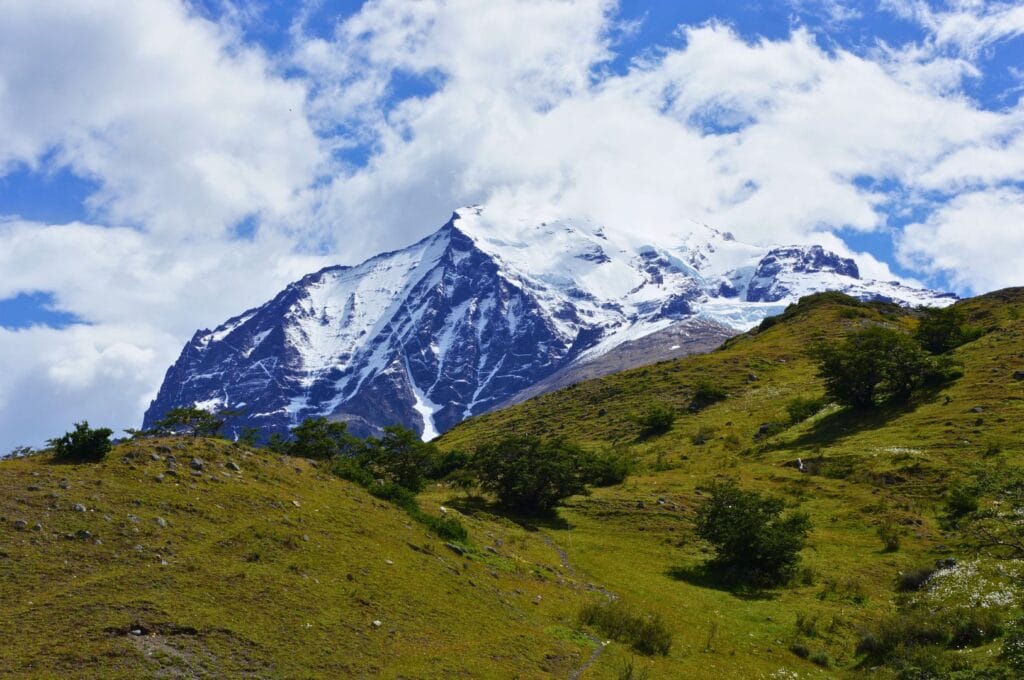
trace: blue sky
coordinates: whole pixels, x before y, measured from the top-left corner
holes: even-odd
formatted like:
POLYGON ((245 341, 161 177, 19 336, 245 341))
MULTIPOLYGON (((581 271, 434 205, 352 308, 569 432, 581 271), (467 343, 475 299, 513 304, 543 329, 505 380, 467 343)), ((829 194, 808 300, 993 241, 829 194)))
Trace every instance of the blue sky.
POLYGON ((138 3, 0 0, 0 300, 0 433, 0 447, 38 439, 74 417, 134 426, 166 369, 191 333, 263 301, 291 280, 328 263, 349 263, 412 242, 439 226, 456 206, 487 202, 500 215, 575 214, 656 237, 697 219, 757 243, 816 242, 857 257, 866 275, 914 281, 967 295, 1019 283, 1024 261, 1019 245, 1024 209, 1024 5, 972 0, 828 0, 672 2, 629 0, 316 0, 150 0, 138 3))

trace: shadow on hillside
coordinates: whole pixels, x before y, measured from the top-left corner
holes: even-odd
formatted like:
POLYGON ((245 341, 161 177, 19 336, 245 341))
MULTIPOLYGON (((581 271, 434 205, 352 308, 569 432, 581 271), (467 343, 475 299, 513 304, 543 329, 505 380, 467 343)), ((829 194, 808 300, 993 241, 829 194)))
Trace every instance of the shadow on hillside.
POLYGON ((480 514, 491 515, 507 519, 517 524, 527 531, 537 531, 541 529, 558 530, 570 529, 571 525, 555 511, 545 515, 524 515, 516 513, 497 503, 480 496, 450 498, 445 504, 465 515, 472 516, 480 514))
POLYGON ((777 441, 767 445, 765 450, 775 450, 797 448, 814 448, 830 446, 846 438, 854 436, 863 431, 878 429, 901 417, 914 412, 920 407, 933 401, 946 384, 917 393, 913 400, 904 402, 892 403, 869 409, 858 409, 846 408, 823 417, 808 431, 791 441, 777 441))
POLYGON ((744 600, 773 600, 778 598, 778 594, 772 591, 755 587, 745 584, 738 584, 722 580, 719 575, 712 572, 706 564, 698 565, 673 566, 666 571, 666 575, 675 580, 684 582, 697 587, 722 591, 744 600))

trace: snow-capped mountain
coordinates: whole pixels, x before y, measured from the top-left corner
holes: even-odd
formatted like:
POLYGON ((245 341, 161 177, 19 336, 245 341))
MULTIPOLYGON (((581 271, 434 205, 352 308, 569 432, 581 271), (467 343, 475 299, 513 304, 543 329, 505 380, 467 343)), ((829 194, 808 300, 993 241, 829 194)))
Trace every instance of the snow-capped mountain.
POLYGON ((227 425, 234 433, 249 425, 281 434, 304 418, 319 415, 348 421, 354 431, 365 433, 391 423, 403 424, 430 438, 470 416, 504 403, 557 373, 594 362, 619 348, 680 324, 684 334, 744 331, 807 293, 836 289, 862 298, 885 299, 909 305, 945 305, 956 298, 895 283, 861 280, 856 263, 815 246, 767 248, 740 243, 730 235, 699 224, 658 243, 634 235, 609 232, 587 221, 512 222, 489 217, 481 207, 459 209, 441 229, 404 250, 379 255, 355 267, 331 266, 291 284, 272 300, 213 329, 197 331, 167 375, 143 422, 148 429, 170 408, 183 405, 243 411, 227 425))

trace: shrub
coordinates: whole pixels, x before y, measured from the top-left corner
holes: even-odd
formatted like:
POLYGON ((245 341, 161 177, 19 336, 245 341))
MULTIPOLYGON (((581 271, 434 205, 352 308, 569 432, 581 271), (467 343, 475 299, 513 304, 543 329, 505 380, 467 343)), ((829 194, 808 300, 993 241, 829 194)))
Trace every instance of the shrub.
POLYGON ((874 406, 878 400, 886 401, 906 398, 917 388, 927 383, 938 382, 948 375, 948 371, 930 358, 910 336, 888 328, 875 326, 858 331, 854 331, 838 342, 821 342, 812 347, 811 353, 818 365, 819 373, 824 380, 827 397, 837 403, 858 408, 874 406))
POLYGON ((379 483, 372 473, 360 464, 358 458, 337 456, 331 461, 331 471, 338 476, 361 486, 374 496, 392 503, 402 509, 414 520, 425 526, 436 535, 445 540, 463 542, 468 541, 468 532, 458 519, 449 517, 438 517, 424 512, 419 506, 414 493, 408 489, 392 481, 386 481, 379 483))
POLYGON ((672 645, 672 633, 659 615, 642 615, 629 608, 620 599, 587 605, 580 612, 579 619, 582 624, 590 626, 600 631, 604 636, 629 645, 639 653, 647 655, 667 655, 672 645))
POLYGON ((1024 618, 1018 618, 1008 626, 1008 631, 1003 641, 1000 659, 1013 670, 1024 673, 1024 618))
POLYGON ((272 438, 272 448, 279 447, 291 455, 320 460, 328 460, 338 455, 351 456, 361 454, 361 442, 347 432, 347 424, 343 422, 332 422, 323 417, 305 419, 302 423, 291 430, 293 440, 287 445, 280 447, 281 440, 272 438))
POLYGON ((798 657, 802 659, 806 659, 810 656, 810 652, 809 648, 805 645, 801 643, 793 643, 789 648, 792 653, 798 657))
POLYGON ((483 489, 496 495, 500 503, 516 511, 528 514, 546 514, 565 498, 584 491, 588 475, 588 456, 582 449, 561 439, 545 441, 533 436, 512 436, 477 449, 473 462, 483 489))
POLYGON ((428 471, 433 468, 439 456, 434 445, 423 442, 414 431, 399 426, 387 426, 380 438, 368 438, 363 445, 363 466, 377 476, 384 478, 412 491, 418 491, 422 489, 428 471))
POLYGON ((797 612, 795 626, 798 633, 807 637, 816 637, 818 634, 818 615, 807 615, 802 612, 797 612))
POLYGON ((786 408, 791 424, 796 424, 804 421, 815 415, 823 409, 827 404, 827 400, 824 396, 810 397, 805 397, 801 396, 792 399, 787 403, 786 408))
POLYGON ((899 550, 901 543, 901 533, 898 524, 892 518, 887 518, 877 527, 877 534, 879 538, 883 543, 883 547, 886 552, 894 552, 899 550))
POLYGON ((47 445, 53 449, 55 459, 70 462, 96 462, 102 460, 112 447, 110 437, 114 432, 109 428, 90 428, 87 420, 75 423, 75 429, 58 438, 48 440, 47 445))
POLYGON ((922 567, 904 572, 898 573, 896 588, 902 592, 910 592, 920 590, 937 570, 933 567, 922 567))
POLYGON ((648 680, 650 677, 650 672, 648 668, 637 667, 632 659, 625 661, 619 669, 617 675, 618 680, 648 680))
POLYGON ((663 434, 671 430, 676 418, 676 414, 672 407, 663 403, 654 403, 640 416, 636 418, 636 422, 642 427, 642 434, 651 436, 663 434))
POLYGON ((159 433, 171 435, 189 435, 195 437, 212 437, 217 435, 225 421, 206 410, 191 406, 189 407, 177 407, 169 410, 156 424, 156 428, 159 433))
POLYGON ((697 509, 696 530, 698 536, 715 546, 715 556, 706 566, 727 582, 748 583, 757 586, 781 584, 789 580, 795 572, 799 561, 799 552, 803 547, 810 528, 809 516, 795 512, 783 517, 784 504, 781 500, 763 496, 755 492, 742 490, 731 482, 714 485, 711 489, 711 496, 697 509))
POLYGON ((930 665, 942 665, 943 659, 933 651, 929 652, 926 648, 959 648, 983 644, 999 636, 1003 630, 1000 614, 995 610, 981 607, 945 609, 937 612, 928 607, 914 607, 903 611, 878 623, 875 628, 862 634, 857 650, 857 654, 864 654, 874 661, 886 663, 905 670, 919 665, 922 660, 930 665))
POLYGON ((816 665, 822 668, 829 668, 831 664, 831 660, 827 653, 823 650, 817 650, 810 656, 809 660, 816 665))
POLYGON ((933 354, 942 354, 974 340, 981 336, 983 332, 979 329, 967 326, 960 310, 954 307, 945 308, 927 308, 922 310, 923 316, 915 332, 914 337, 925 350, 933 354))
POLYGON ((596 487, 602 487, 611 486, 622 483, 632 471, 633 463, 628 456, 609 450, 589 454, 585 462, 585 482, 596 487))
POLYGON ((701 410, 726 399, 728 395, 723 389, 707 381, 702 381, 696 386, 694 394, 689 405, 690 412, 696 412, 701 410))
POLYGON ((959 519, 977 511, 979 506, 980 489, 976 485, 960 483, 955 485, 950 488, 946 495, 945 504, 948 517, 954 520, 959 519))

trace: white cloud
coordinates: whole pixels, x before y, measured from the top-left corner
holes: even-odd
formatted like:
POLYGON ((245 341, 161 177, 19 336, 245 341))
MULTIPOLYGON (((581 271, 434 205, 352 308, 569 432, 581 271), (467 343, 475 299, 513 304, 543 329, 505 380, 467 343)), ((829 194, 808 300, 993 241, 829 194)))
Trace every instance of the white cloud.
POLYGON ((1010 188, 998 188, 962 194, 938 210, 923 222, 910 225, 905 228, 899 243, 899 254, 907 265, 925 272, 945 275, 956 285, 978 293, 1004 287, 1021 285, 1024 268, 1024 252, 1021 248, 1021 237, 1024 232, 1024 191, 1010 188))
POLYGON ((987 0, 951 0, 946 3, 948 8, 943 11, 934 9, 926 0, 882 0, 882 6, 906 18, 915 20, 928 30, 930 40, 936 47, 951 47, 968 56, 975 56, 979 51, 1000 41, 1024 35, 1024 7, 1018 2, 991 2, 987 0))
POLYGON ((173 0, 63 2, 59 0, 0 0, 0 170, 20 163, 37 168, 48 158, 100 183, 100 190, 88 200, 96 213, 116 223, 132 223, 145 229, 203 234, 219 231, 253 212, 277 218, 292 211, 299 192, 310 184, 322 160, 318 141, 304 115, 305 87, 276 76, 262 52, 239 44, 235 36, 218 25, 189 14, 184 5, 173 0))

